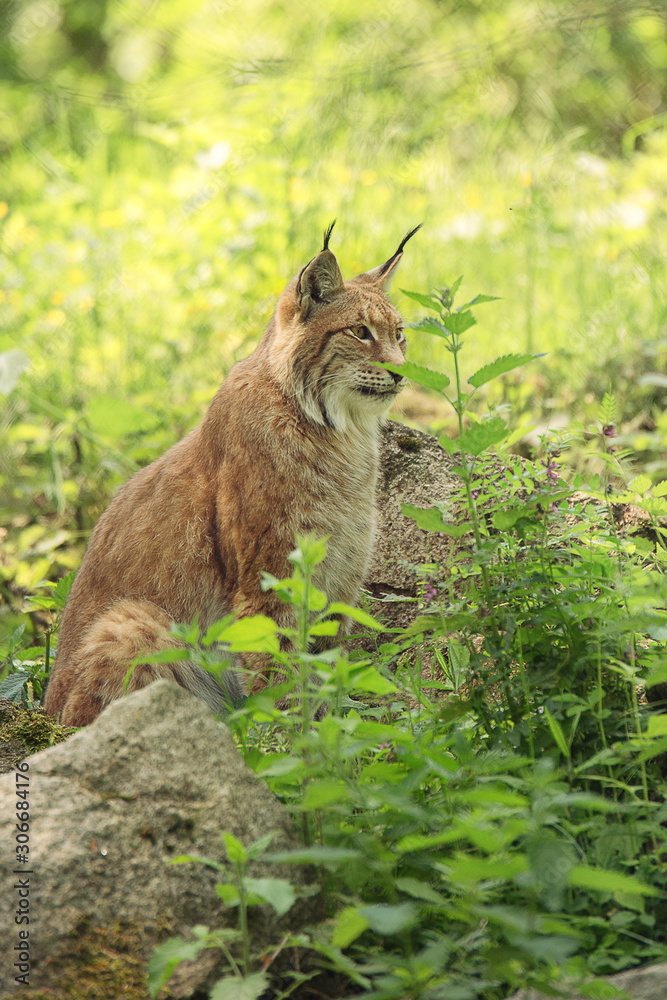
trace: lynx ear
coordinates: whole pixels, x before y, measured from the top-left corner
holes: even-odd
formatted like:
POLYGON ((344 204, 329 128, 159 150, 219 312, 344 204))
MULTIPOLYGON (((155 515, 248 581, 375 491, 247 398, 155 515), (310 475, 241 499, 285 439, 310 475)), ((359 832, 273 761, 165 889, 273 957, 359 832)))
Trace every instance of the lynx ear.
POLYGON ((354 280, 366 283, 372 283, 380 287, 383 291, 388 292, 403 254, 403 249, 408 240, 421 228, 422 224, 419 224, 404 237, 395 253, 382 265, 360 275, 354 280))
POLYGON ((297 302, 304 317, 314 305, 320 304, 332 297, 344 284, 343 277, 334 254, 329 249, 324 249, 305 267, 299 276, 296 289, 297 302))

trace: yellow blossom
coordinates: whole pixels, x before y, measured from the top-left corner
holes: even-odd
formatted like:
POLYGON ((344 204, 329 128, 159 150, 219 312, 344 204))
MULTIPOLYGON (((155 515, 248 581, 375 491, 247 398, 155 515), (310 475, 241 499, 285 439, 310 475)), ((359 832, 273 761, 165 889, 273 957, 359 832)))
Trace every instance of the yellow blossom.
POLYGON ((302 205, 306 202, 307 186, 303 178, 299 177, 291 177, 289 183, 289 199, 291 204, 296 205, 302 205))
POLYGON ((463 200, 465 207, 471 210, 479 209, 482 203, 481 192, 478 184, 472 183, 465 188, 463 195, 463 200))
POLYGON ((4 291, 5 290, 0 289, 0 303, 4 302, 6 299, 6 295, 4 291))
POLYGON ((98 223, 102 228, 106 228, 118 226, 122 224, 124 220, 124 216, 120 209, 113 209, 100 212, 98 216, 98 223))
POLYGON ((49 324, 56 327, 63 325, 66 321, 66 315, 64 311, 60 309, 53 309, 46 313, 46 319, 49 324))
POLYGON ((9 207, 7 203, 3 201, 0 201, 0 219, 4 218, 9 212, 9 207))
POLYGON ((82 283, 85 279, 85 274, 80 268, 76 267, 69 270, 67 274, 67 279, 70 284, 78 285, 82 283))
POLYGON ((377 182, 378 176, 376 172, 370 169, 363 169, 360 174, 360 180, 363 185, 367 186, 371 186, 377 182))
POLYGON ((533 173, 530 171, 525 169, 520 171, 519 178, 521 184, 524 188, 528 188, 532 186, 533 182, 533 173))
POLYGON ((78 304, 79 308, 82 312, 86 312, 91 311, 95 304, 95 299, 91 296, 85 296, 80 299, 78 304))
POLYGON ((51 296, 50 300, 52 305, 57 306, 61 305, 64 301, 65 297, 64 293, 61 291, 54 291, 51 296))

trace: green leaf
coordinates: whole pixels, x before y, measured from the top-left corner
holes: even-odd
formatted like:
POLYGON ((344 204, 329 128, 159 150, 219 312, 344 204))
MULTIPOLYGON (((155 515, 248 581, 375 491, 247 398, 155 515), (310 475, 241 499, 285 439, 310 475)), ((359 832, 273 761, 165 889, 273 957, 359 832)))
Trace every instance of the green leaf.
POLYGON ((454 282, 448 292, 450 302, 454 302, 453 301, 463 280, 463 275, 460 275, 454 282))
POLYGON ((169 860, 169 864, 199 863, 211 868, 222 873, 227 874, 227 870, 226 866, 217 860, 195 855, 179 855, 169 860))
POLYGON ((267 990, 270 984, 267 972, 257 972, 246 977, 234 976, 228 976, 216 982, 209 994, 210 1000, 258 1000, 267 990))
POLYGON ((404 376, 422 386, 439 391, 443 391, 450 384, 450 380, 447 375, 415 364, 407 361, 399 366, 386 363, 378 364, 378 366, 404 376))
POLYGON ((457 444, 468 455, 477 456, 490 447, 501 442, 508 436, 509 430, 500 417, 495 417, 489 420, 469 426, 458 439, 457 444))
POLYGON ((454 842, 463 839, 465 833, 458 827, 452 827, 444 832, 437 834, 426 835, 418 834, 410 834, 400 839, 397 844, 397 849, 402 853, 413 853, 421 851, 429 851, 440 846, 454 842))
POLYGON ((265 856, 263 860, 278 863, 286 862, 290 863, 335 864, 362 857, 361 851, 355 849, 314 844, 289 851, 279 852, 265 856))
POLYGON ((369 922, 367 918, 362 915, 357 907, 350 906, 346 908, 337 916, 332 937, 332 943, 334 947, 343 949, 347 947, 363 933, 369 926, 369 922))
POLYGON ((52 591, 51 595, 54 601, 56 607, 63 609, 65 606, 76 575, 76 571, 72 570, 60 579, 59 579, 52 591))
POLYGON ((483 294, 479 294, 463 306, 462 305, 461 309, 466 309, 472 306, 500 300, 500 297, 496 296, 489 295, 483 294))
POLYGON ((385 936, 393 935, 413 925, 417 919, 417 910, 413 903, 406 902, 398 904, 376 904, 359 908, 360 915, 368 920, 369 927, 378 934, 385 936))
POLYGON ((241 841, 233 835, 227 832, 222 833, 225 844, 229 861, 237 864, 247 862, 247 853, 244 846, 241 841))
POLYGON ((570 749, 560 724, 553 716, 545 706, 544 711, 551 732, 560 750, 568 760, 570 757, 570 749))
POLYGON ((497 880, 509 880, 529 869, 528 859, 523 855, 516 854, 506 858, 482 858, 473 856, 459 855, 453 862, 449 862, 451 881, 465 885, 473 885, 490 879, 497 880))
POLYGON ((401 504, 401 509, 403 514, 416 522, 417 526, 423 530, 445 534, 452 537, 459 538, 468 533, 473 527, 471 523, 454 524, 443 520, 441 511, 436 508, 421 508, 408 504, 401 504))
POLYGON ((22 701, 23 693, 27 683, 31 680, 31 672, 21 669, 7 676, 0 684, 0 696, 7 698, 9 701, 17 703, 22 701))
POLYGON ((649 737, 661 737, 667 735, 667 714, 661 714, 659 715, 650 715, 648 722, 648 728, 647 733, 649 737))
POLYGON ((400 877, 395 879, 395 887, 416 899, 417 899, 437 905, 442 905, 447 902, 446 898, 432 888, 428 883, 413 877, 400 877))
POLYGON ((363 625, 376 630, 380 630, 383 628, 382 624, 365 611, 342 602, 332 602, 327 609, 327 614, 341 614, 351 618, 359 624, 363 625))
POLYGON ((296 896, 293 888, 288 880, 276 878, 256 878, 246 877, 245 886, 249 892, 258 897, 264 902, 269 904, 280 917, 288 912, 296 900, 296 896))
POLYGON ((233 883, 224 883, 216 885, 216 892, 222 900, 226 907, 233 908, 239 905, 240 895, 238 888, 233 883))
POLYGON ((628 484, 629 489, 640 495, 644 495, 652 486, 652 481, 650 477, 644 473, 630 480, 628 484))
POLYGON ((395 684, 383 676, 376 668, 369 666, 361 671, 361 673, 354 678, 353 689, 370 693, 385 695, 398 692, 399 690, 395 684))
POLYGON ((469 384, 477 388, 495 378, 509 371, 522 366, 535 359, 545 356, 544 354, 510 354, 498 358, 493 362, 484 366, 471 376, 468 380, 469 384))
POLYGON ((440 321, 433 318, 424 318, 417 323, 408 324, 409 328, 419 331, 430 333, 443 338, 448 339, 452 338, 452 333, 440 321))
POLYGON ((433 294, 425 294, 413 292, 404 289, 400 289, 401 292, 409 298, 417 302, 425 308, 438 310, 442 307, 440 301, 437 295, 433 294))
POLYGON ((580 865, 572 868, 567 877, 568 884, 581 888, 611 892, 621 892, 640 895, 659 896, 661 892, 656 888, 650 886, 636 878, 614 871, 580 865))
POLYGON ((246 851, 248 858, 256 858, 261 856, 268 848, 271 844, 275 836, 277 831, 274 830, 262 835, 246 847, 246 851))
POLYGON ((459 447, 457 441, 445 435, 441 435, 438 440, 441 446, 449 455, 454 455, 459 453, 459 447))
POLYGON ((577 985, 577 992, 590 1000, 627 1000, 628 996, 627 992, 612 985, 608 980, 597 979, 591 980, 582 985, 577 985))
POLYGON ((311 536, 304 536, 299 538, 297 547, 289 554, 288 559, 294 564, 302 567, 307 566, 312 568, 323 562, 326 557, 326 538, 315 538, 311 536))
POLYGON ((309 628, 309 635, 314 636, 327 636, 332 637, 337 635, 340 623, 334 620, 328 620, 316 623, 309 628))
POLYGON ((277 627, 274 621, 266 616, 260 614, 234 621, 220 632, 217 637, 218 641, 229 643, 231 652, 246 652, 246 651, 275 653, 279 652, 279 640, 277 634, 277 627))
POLYGON ((461 335, 477 323, 473 315, 469 312, 458 312, 447 316, 444 320, 445 327, 452 333, 456 335, 461 335))
POLYGON ((233 614, 213 623, 208 629, 205 635, 201 640, 203 645, 208 648, 220 640, 222 634, 234 620, 233 614))
POLYGON ((534 508, 522 507, 517 507, 504 510, 496 510, 492 516, 492 525, 500 531, 504 531, 515 526, 517 522, 527 517, 534 517, 535 512, 534 508))
POLYGON ((655 669, 648 677, 645 682, 646 687, 649 688, 661 683, 667 682, 667 663, 664 663, 655 669))
POLYGON ((301 808, 307 810, 315 810, 323 808, 333 803, 345 800, 349 796, 347 785, 341 780, 332 779, 330 780, 314 780, 309 783, 301 803, 301 808))
POLYGON ((180 937, 174 937, 169 939, 155 949, 148 963, 148 990, 151 997, 155 997, 167 982, 180 962, 194 960, 203 949, 207 947, 206 937, 208 933, 208 927, 198 925, 192 928, 197 938, 195 941, 187 941, 180 937))
POLYGON ((284 754, 274 754, 272 755, 263 755, 256 770, 263 777, 282 776, 302 767, 303 765, 301 759, 284 754))
POLYGON ((654 486, 653 491, 654 496, 658 497, 662 497, 667 496, 667 480, 663 480, 654 486))

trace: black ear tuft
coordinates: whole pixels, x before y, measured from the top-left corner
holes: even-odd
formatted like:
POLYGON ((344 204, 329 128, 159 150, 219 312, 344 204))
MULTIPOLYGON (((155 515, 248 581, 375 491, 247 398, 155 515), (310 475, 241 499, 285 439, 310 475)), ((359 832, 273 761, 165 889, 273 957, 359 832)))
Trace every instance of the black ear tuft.
POLYGON ((414 228, 410 231, 406 235, 401 242, 396 252, 396 255, 402 252, 405 245, 416 233, 424 225, 421 223, 414 228))
POLYGON ((328 248, 330 237, 333 229, 336 223, 336 219, 334 219, 324 233, 323 250, 327 250, 328 248))
POLYGON ((380 276, 389 270, 391 266, 399 255, 402 253, 405 245, 412 237, 422 227, 423 223, 421 223, 407 233, 401 242, 395 254, 390 257, 380 269, 379 274, 380 276))

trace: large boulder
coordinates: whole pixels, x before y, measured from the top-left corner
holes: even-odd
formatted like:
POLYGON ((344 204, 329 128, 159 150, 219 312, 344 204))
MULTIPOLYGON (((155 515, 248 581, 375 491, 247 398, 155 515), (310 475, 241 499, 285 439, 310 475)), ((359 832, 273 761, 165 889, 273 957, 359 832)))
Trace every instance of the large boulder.
MULTIPOLYGON (((0 909, 0 996, 72 998, 85 997, 146 997, 146 963, 156 944, 173 935, 186 933, 195 924, 207 924, 211 929, 237 925, 237 909, 226 910, 214 888, 221 875, 201 864, 168 864, 179 854, 199 855, 224 863, 223 830, 247 845, 269 831, 276 831, 271 850, 291 849, 300 843, 285 810, 241 759, 228 728, 215 720, 207 705, 179 687, 162 680, 109 706, 92 725, 76 733, 65 743, 29 757, 29 865, 17 863, 16 788, 24 782, 20 772, 0 776, 0 874, 5 904, 0 909), (16 985, 18 945, 30 954, 30 987, 16 985), (16 924, 15 913, 29 914, 30 924, 16 924), (18 934, 29 930, 28 947, 18 934)), ((318 899, 303 899, 281 920, 270 907, 251 910, 252 934, 261 947, 270 947, 282 934, 315 916, 318 899)), ((216 955, 204 951, 170 987, 170 996, 189 996, 223 971, 211 968, 216 955)), ((305 871, 254 862, 250 875, 307 881, 305 871)))

